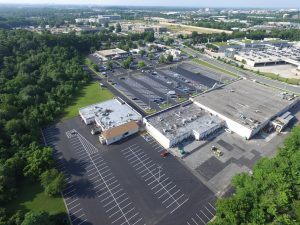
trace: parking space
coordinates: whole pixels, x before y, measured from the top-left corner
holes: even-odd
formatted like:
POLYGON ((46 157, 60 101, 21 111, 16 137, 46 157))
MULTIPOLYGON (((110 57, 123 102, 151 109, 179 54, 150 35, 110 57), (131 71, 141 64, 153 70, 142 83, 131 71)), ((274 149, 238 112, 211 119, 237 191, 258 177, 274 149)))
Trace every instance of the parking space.
POLYGON ((152 146, 153 150, 157 151, 159 153, 163 151, 164 149, 150 134, 146 133, 146 134, 142 136, 148 143, 152 146))
MULTIPOLYGON (((196 78, 192 79, 188 78, 190 77, 185 77, 182 72, 182 71, 177 70, 179 69, 167 70, 166 69, 161 71, 164 75, 168 76, 169 79, 172 79, 178 82, 179 86, 178 89, 185 92, 192 90, 190 91, 196 91, 200 92, 207 89, 209 87, 204 84, 200 83, 199 82, 194 80, 196 78)), ((193 75, 196 76, 198 75, 193 75)))
MULTIPOLYGON (((76 185, 74 185, 74 181, 71 177, 64 159, 62 155, 56 148, 55 142, 57 141, 55 134, 56 134, 55 130, 50 127, 49 127, 45 129, 44 128, 43 134, 44 140, 46 145, 53 148, 53 153, 55 160, 56 168, 58 169, 64 174, 65 178, 66 185, 64 189, 62 191, 62 196, 63 196, 66 207, 67 207, 68 215, 72 224, 73 225, 81 225, 88 224, 86 216, 85 211, 82 206, 76 193, 78 190, 76 189, 76 185)), ((81 167, 84 162, 81 162, 80 165, 81 167)))
POLYGON ((206 204, 201 207, 201 210, 199 210, 195 213, 194 214, 186 223, 188 225, 205 225, 210 222, 213 218, 216 212, 216 210, 214 206, 213 207, 214 203, 213 202, 209 202, 209 200, 206 204))
POLYGON ((136 170, 137 174, 141 177, 154 194, 169 211, 172 214, 185 203, 189 200, 186 196, 168 176, 163 170, 161 166, 155 163, 142 149, 139 145, 134 144, 122 150, 121 151, 124 157, 128 160, 132 167, 136 170))
MULTIPOLYGON (((160 96, 164 98, 164 102, 165 101, 167 97, 168 99, 167 93, 174 90, 174 89, 169 88, 169 87, 164 85, 164 83, 160 83, 156 81, 155 80, 150 78, 149 76, 141 75, 142 76, 138 76, 135 78, 142 82, 146 85, 151 86, 151 88, 155 90, 157 92, 155 93, 160 93, 160 96)), ((169 99, 169 102, 175 103, 175 101, 171 99, 169 99)))
POLYGON ((201 80, 201 76, 210 78, 216 81, 223 83, 227 83, 237 79, 238 78, 233 77, 229 75, 205 66, 202 66, 193 62, 183 62, 179 67, 183 69, 193 73, 193 74, 200 75, 200 78, 201 80))
POLYGON ((98 198, 108 217, 112 224, 119 224, 121 225, 126 224, 131 225, 140 224, 144 224, 144 223, 139 211, 134 207, 134 205, 102 157, 97 153, 98 149, 95 147, 77 131, 74 128, 73 130, 67 131, 66 135, 72 145, 75 152, 81 159, 85 161, 86 168, 86 174, 91 182, 95 192, 98 198))

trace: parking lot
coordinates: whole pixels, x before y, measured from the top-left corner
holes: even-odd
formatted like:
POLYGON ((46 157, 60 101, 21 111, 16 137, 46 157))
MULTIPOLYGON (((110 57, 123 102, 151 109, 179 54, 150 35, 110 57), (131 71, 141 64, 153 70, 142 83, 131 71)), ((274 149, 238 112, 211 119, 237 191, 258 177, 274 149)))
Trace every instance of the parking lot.
MULTIPOLYGON (((254 164, 262 157, 271 157, 276 153, 278 148, 286 137, 288 132, 284 132, 279 134, 275 132, 271 133, 267 133, 261 132, 250 140, 245 140, 235 133, 229 133, 224 131, 224 130, 205 141, 193 142, 182 146, 182 148, 191 153, 184 158, 183 160, 188 167, 195 172, 194 174, 218 196, 222 195, 227 192, 231 182, 232 177, 238 173, 251 173, 254 164), (212 146, 213 146, 221 151, 223 155, 219 157, 212 152, 212 146)), ((290 110, 296 117, 286 130, 287 131, 292 127, 294 123, 299 123, 300 119, 300 113, 299 109, 300 105, 299 104, 290 110)))
MULTIPOLYGON (((134 55, 134 61, 143 60, 145 61, 147 66, 144 70, 135 70, 137 69, 127 70, 120 67, 122 59, 113 60, 113 69, 104 72, 104 76, 106 76, 106 81, 112 85, 112 87, 116 89, 124 95, 137 106, 144 111, 153 112, 152 110, 159 111, 183 101, 187 99, 191 96, 203 92, 217 84, 229 82, 236 79, 207 67, 201 66, 189 61, 184 61, 180 63, 175 63, 168 65, 158 65, 157 60, 151 60, 144 56, 134 55)), ((91 60, 101 67, 103 63, 92 55, 89 56, 91 60)))
POLYGON ((43 130, 46 144, 54 148, 54 152, 58 168, 65 173, 68 184, 63 194, 72 224, 164 224, 176 225, 191 224, 192 218, 202 224, 196 214, 204 221, 208 221, 205 215, 209 216, 205 208, 209 203, 213 205, 215 201, 215 195, 175 158, 170 156, 164 158, 160 156, 160 152, 165 150, 148 135, 131 137, 126 141, 109 146, 102 146, 95 136, 90 135, 90 127, 83 124, 78 117, 68 121, 51 126, 43 130))

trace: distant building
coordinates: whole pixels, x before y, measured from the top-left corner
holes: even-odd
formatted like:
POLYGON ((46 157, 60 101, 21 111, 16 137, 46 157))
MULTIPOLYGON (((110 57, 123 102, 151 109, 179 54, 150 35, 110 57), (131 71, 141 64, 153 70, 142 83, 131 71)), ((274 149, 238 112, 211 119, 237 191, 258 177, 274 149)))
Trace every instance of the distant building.
POLYGON ((109 59, 115 59, 124 58, 129 56, 129 54, 128 52, 118 48, 114 48, 116 49, 112 49, 97 51, 93 54, 98 58, 104 60, 102 61, 107 61, 109 59))
POLYGON ((176 49, 170 49, 166 50, 165 54, 168 55, 172 55, 174 59, 179 58, 181 55, 181 51, 176 49))
POLYGON ((75 21, 77 23, 85 23, 83 24, 92 23, 96 23, 103 24, 110 21, 116 21, 121 19, 121 16, 119 15, 98 15, 97 17, 83 18, 76 18, 75 21))

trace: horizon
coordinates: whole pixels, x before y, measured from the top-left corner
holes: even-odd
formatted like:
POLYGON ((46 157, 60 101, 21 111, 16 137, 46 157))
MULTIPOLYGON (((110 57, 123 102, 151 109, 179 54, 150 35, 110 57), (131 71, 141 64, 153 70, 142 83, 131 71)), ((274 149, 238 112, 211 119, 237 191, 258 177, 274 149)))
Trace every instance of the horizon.
POLYGON ((221 2, 216 0, 212 0, 209 4, 205 3, 201 4, 194 0, 186 0, 183 6, 182 1, 176 0, 172 1, 173 6, 170 6, 171 1, 169 0, 159 1, 161 0, 154 0, 149 3, 145 1, 129 0, 127 4, 120 0, 102 0, 101 2, 93 0, 84 1, 80 0, 65 0, 61 1, 55 0, 47 1, 49 0, 12 0, 12 2, 8 3, 4 0, 0 0, 0 5, 9 6, 73 6, 87 6, 110 7, 150 7, 179 8, 232 8, 241 9, 245 8, 250 9, 300 9, 300 6, 292 0, 286 0, 283 5, 282 1, 272 1, 268 0, 261 4, 260 0, 255 0, 250 3, 244 2, 236 3, 240 0, 234 0, 221 2))

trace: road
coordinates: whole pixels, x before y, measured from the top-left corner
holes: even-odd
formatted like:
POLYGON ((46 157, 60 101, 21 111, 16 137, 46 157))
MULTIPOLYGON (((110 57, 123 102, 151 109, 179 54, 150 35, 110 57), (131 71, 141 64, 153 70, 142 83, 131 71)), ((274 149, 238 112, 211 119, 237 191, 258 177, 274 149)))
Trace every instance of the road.
POLYGON ((240 75, 238 76, 244 77, 251 80, 255 80, 260 83, 273 87, 291 92, 298 94, 300 94, 300 87, 298 86, 288 84, 275 80, 274 80, 261 76, 249 71, 242 70, 227 64, 211 58, 199 52, 187 47, 182 45, 182 49, 188 53, 194 55, 195 55, 200 59, 216 66, 234 73, 240 75))

